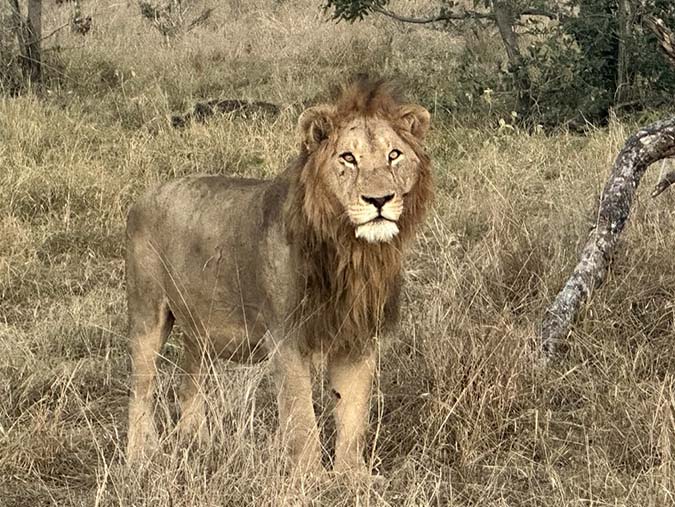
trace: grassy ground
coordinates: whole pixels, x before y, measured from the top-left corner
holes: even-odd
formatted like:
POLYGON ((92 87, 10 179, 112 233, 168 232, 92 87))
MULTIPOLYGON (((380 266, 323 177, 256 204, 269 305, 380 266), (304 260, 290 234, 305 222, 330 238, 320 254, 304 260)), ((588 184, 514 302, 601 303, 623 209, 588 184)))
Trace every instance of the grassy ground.
MULTIPOLYGON (((633 127, 616 122, 587 136, 528 134, 497 125, 497 121, 475 128, 444 111, 445 98, 452 86, 451 55, 458 47, 441 31, 396 26, 382 19, 352 26, 325 24, 313 1, 222 2, 209 22, 169 44, 139 17, 135 4, 85 3, 94 14, 94 31, 84 39, 62 32, 49 43, 72 49, 50 52, 49 87, 38 94, 0 100, 0 506, 35 505, 487 505, 674 505, 675 387, 673 195, 651 202, 642 191, 606 287, 597 292, 571 337, 567 357, 546 369, 537 365, 533 339, 541 313, 561 285, 593 221, 594 206, 612 160, 633 127), (201 172, 271 176, 295 153, 294 124, 303 102, 314 98, 329 84, 362 69, 401 77, 413 95, 436 113, 430 143, 438 192, 436 203, 408 258, 401 328, 382 349, 381 374, 372 414, 372 464, 386 479, 376 486, 362 487, 335 481, 289 483, 275 438, 275 406, 264 368, 220 364, 211 386, 212 446, 189 453, 173 445, 169 422, 174 413, 173 376, 181 345, 172 339, 161 365, 163 386, 158 407, 165 429, 167 455, 138 470, 123 467, 129 363, 126 351, 122 228, 127 207, 144 188, 179 175, 201 172), (221 118, 179 131, 169 128, 166 116, 206 97, 264 99, 284 106, 276 120, 221 118)), ((45 15, 48 26, 60 26, 71 11, 50 4, 45 15)), ((319 408, 330 403, 319 395, 319 408)))

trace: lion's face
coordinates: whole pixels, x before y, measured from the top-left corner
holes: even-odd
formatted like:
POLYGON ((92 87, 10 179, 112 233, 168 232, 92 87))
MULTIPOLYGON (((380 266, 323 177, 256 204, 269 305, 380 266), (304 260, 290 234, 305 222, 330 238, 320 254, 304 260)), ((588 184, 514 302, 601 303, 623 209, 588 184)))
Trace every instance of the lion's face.
POLYGON ((388 242, 399 233, 399 220, 405 210, 407 197, 417 182, 420 161, 413 148, 407 140, 421 140, 429 124, 429 113, 420 106, 409 105, 401 107, 398 122, 375 116, 351 118, 335 126, 331 121, 330 110, 315 108, 306 111, 302 116, 313 115, 308 133, 310 141, 319 141, 315 147, 320 153, 319 177, 326 192, 339 203, 341 210, 354 228, 355 236, 370 242, 388 242))

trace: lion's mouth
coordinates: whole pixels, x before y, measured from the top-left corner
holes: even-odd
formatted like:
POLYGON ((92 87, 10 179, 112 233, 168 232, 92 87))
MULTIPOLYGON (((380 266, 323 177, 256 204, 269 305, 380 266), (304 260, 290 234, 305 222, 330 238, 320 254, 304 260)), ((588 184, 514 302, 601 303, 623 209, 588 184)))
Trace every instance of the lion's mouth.
POLYGON ((380 215, 377 217, 356 227, 355 234, 357 238, 362 238, 371 243, 387 242, 394 238, 399 233, 399 229, 396 221, 387 218, 380 215))
POLYGON ((379 222, 386 221, 394 223, 396 223, 396 220, 391 219, 384 216, 380 214, 379 216, 374 219, 370 221, 373 222, 379 222))

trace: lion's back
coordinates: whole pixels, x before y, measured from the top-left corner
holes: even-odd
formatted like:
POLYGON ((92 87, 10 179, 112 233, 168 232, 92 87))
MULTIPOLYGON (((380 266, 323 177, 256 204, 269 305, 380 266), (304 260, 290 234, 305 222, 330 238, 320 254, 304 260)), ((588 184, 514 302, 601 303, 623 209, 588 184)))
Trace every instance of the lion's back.
POLYGON ((203 274, 203 266, 219 252, 227 252, 230 261, 254 271, 258 268, 261 244, 274 228, 277 239, 282 228, 282 211, 287 188, 283 183, 276 180, 262 180, 213 176, 192 176, 171 181, 145 193, 131 208, 127 220, 127 259, 136 255, 155 259, 155 263, 169 264, 187 278, 203 274))
POLYGON ((189 228, 194 231, 202 227, 218 228, 224 219, 229 223, 238 215, 243 213, 254 204, 256 198, 269 182, 264 180, 221 176, 188 176, 167 182, 145 192, 131 207, 127 219, 127 232, 130 237, 135 233, 152 228, 164 229, 170 235, 170 229, 176 229, 173 233, 178 233, 180 229, 189 228), (214 220, 218 223, 207 223, 208 219, 214 220))

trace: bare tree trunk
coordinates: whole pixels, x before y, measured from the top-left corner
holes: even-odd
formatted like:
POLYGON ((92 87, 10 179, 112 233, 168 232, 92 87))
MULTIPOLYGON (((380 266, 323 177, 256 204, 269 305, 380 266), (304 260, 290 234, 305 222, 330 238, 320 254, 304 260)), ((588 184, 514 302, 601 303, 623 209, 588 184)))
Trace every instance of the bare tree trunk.
POLYGON ((629 38, 631 21, 630 18, 630 7, 629 0, 618 0, 618 36, 616 89, 614 102, 618 105, 622 104, 630 97, 630 85, 628 73, 628 66, 627 43, 629 38))
POLYGON ((36 82, 40 80, 41 76, 41 49, 42 25, 41 20, 42 4, 42 0, 29 0, 28 5, 28 15, 25 20, 22 15, 19 4, 19 0, 9 0, 12 13, 12 19, 19 47, 22 72, 25 80, 32 82, 36 82))
POLYGON ((518 44, 518 37, 513 27, 515 22, 515 15, 508 1, 494 1, 493 8, 494 19, 496 23, 506 51, 511 71, 515 73, 515 83, 517 88, 518 98, 518 113, 523 117, 528 114, 531 106, 531 98, 529 93, 530 85, 530 81, 526 70, 523 66, 523 59, 518 44))
POLYGON ((25 28, 25 22, 22 16, 19 4, 19 0, 9 0, 10 7, 12 18, 12 28, 15 33, 20 52, 23 54, 24 49, 26 45, 25 36, 26 33, 25 28))
POLYGON ((31 82, 38 82, 41 77, 41 49, 42 27, 42 0, 28 0, 28 8, 27 25, 29 37, 29 41, 26 48, 26 54, 28 62, 29 72, 29 78, 31 82))
MULTIPOLYGON (((603 283, 620 235, 629 217, 631 205, 641 179, 648 167, 655 162, 664 158, 675 157, 675 118, 646 126, 629 138, 615 161, 609 179, 604 188, 599 207, 597 223, 582 251, 577 265, 565 284, 545 313, 541 326, 540 337, 542 349, 549 358, 555 355, 559 345, 566 337, 576 318, 584 301, 589 297, 593 289, 597 288, 603 283)), ((658 193, 668 187, 667 183, 658 193)))
POLYGON ((506 50, 509 63, 513 64, 517 64, 521 62, 521 54, 518 46, 517 35, 512 27, 515 20, 515 16, 508 3, 501 1, 496 1, 493 6, 493 10, 496 23, 506 50))

